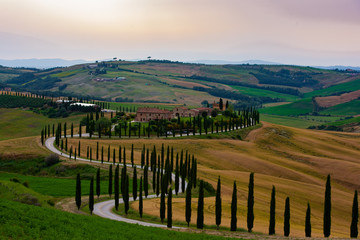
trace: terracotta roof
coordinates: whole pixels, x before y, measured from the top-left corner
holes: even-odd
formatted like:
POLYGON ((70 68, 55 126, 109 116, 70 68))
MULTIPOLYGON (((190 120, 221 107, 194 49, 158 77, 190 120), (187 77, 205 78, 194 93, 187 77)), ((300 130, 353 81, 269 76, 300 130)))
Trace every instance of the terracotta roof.
POLYGON ((206 111, 204 110, 209 111, 213 109, 210 108, 202 107, 200 108, 196 108, 196 110, 202 111, 206 111))
POLYGON ((165 110, 154 108, 138 108, 137 112, 140 113, 165 113, 163 114, 167 113, 171 113, 170 112, 169 110, 165 110))

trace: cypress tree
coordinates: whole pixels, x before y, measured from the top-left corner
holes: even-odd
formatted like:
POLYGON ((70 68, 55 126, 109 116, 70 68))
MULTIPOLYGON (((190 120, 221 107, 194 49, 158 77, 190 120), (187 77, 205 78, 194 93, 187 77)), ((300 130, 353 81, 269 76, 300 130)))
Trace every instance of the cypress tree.
POLYGON ((157 172, 156 185, 156 195, 158 196, 160 193, 160 170, 159 168, 157 172))
POLYGON ((108 163, 110 160, 110 154, 111 150, 110 152, 111 148, 110 150, 110 144, 108 147, 108 163))
POLYGON ((76 205, 78 209, 79 210, 81 206, 81 182, 80 175, 78 172, 77 176, 76 185, 76 205))
POLYGON ((68 149, 68 142, 66 137, 65 139, 65 150, 67 153, 68 149))
POLYGON ((81 154, 81 151, 80 140, 78 143, 78 156, 81 157, 80 152, 81 154))
POLYGON ((97 142, 96 153, 96 160, 99 160, 99 142, 97 142))
POLYGON ((200 182, 199 196, 198 200, 197 217, 197 228, 199 229, 203 229, 204 221, 204 189, 204 184, 202 180, 200 182))
POLYGON ((82 126, 80 122, 79 129, 79 136, 81 139, 82 135, 82 126))
POLYGON ((160 203, 160 216, 162 224, 164 222, 165 214, 165 192, 163 191, 161 192, 160 203))
POLYGON ((114 195, 115 201, 115 209, 118 210, 119 202, 119 165, 117 165, 115 169, 115 173, 114 186, 114 194, 115 196, 114 195))
POLYGON ((217 228, 218 230, 221 223, 222 212, 222 208, 221 203, 222 205, 221 194, 221 183, 220 176, 219 176, 217 185, 216 196, 216 200, 215 204, 216 212, 215 211, 216 218, 216 222, 217 228))
POLYGON ((178 153, 177 155, 176 161, 175 172, 175 191, 176 195, 178 194, 179 190, 179 173, 178 158, 178 153))
POLYGON ((108 190, 109 196, 111 199, 112 191, 112 187, 113 189, 112 184, 112 165, 110 165, 109 168, 109 179, 108 190))
POLYGON ((269 235, 271 235, 275 234, 275 204, 275 187, 273 186, 271 195, 270 212, 270 216, 269 231, 269 235))
POLYGON ((133 173, 133 199, 136 200, 137 198, 137 173, 136 168, 135 166, 133 173))
POLYGON ((285 205, 284 218, 284 236, 288 237, 290 233, 290 201, 288 196, 286 199, 285 205))
POLYGON ((113 163, 115 166, 116 160, 116 151, 114 147, 113 152, 113 163))
POLYGON ((71 125, 71 138, 73 138, 73 122, 71 125))
POLYGON ((41 142, 43 146, 44 144, 44 130, 42 130, 41 133, 41 142))
POLYGON ((144 194, 147 199, 148 193, 148 165, 146 165, 144 169, 144 194))
POLYGON ((231 206, 231 225, 230 230, 232 231, 236 231, 237 229, 237 192, 236 183, 234 180, 233 190, 231 206))
POLYGON ((89 209, 91 214, 91 216, 94 208, 94 191, 93 187, 94 189, 93 185, 94 179, 95 178, 91 177, 90 186, 89 204, 89 209))
POLYGON ((90 163, 92 160, 92 148, 90 146, 90 163))
POLYGON ((354 195, 352 210, 352 218, 350 230, 350 237, 353 238, 357 238, 358 234, 358 214, 359 216, 358 209, 358 194, 357 190, 355 190, 354 195))
POLYGON ((125 191, 125 194, 122 195, 125 196, 124 203, 125 210, 125 214, 127 215, 129 208, 129 177, 130 176, 126 175, 125 188, 124 187, 125 191))
POLYGON ((142 188, 143 180, 141 176, 140 180, 140 184, 139 195, 139 214, 142 219, 143 209, 143 201, 142 190, 143 192, 142 188))
POLYGON ((251 173, 249 179, 248 191, 247 210, 247 224, 248 232, 251 232, 253 227, 254 217, 254 208, 253 210, 254 202, 254 173, 251 173))
POLYGON ((325 195, 324 208, 323 227, 323 229, 324 237, 328 237, 330 236, 331 228, 331 190, 330 175, 327 176, 325 195))
POLYGON ((121 151, 121 146, 119 146, 119 163, 121 163, 121 154, 122 156, 121 151))
POLYGON ((145 145, 144 143, 143 148, 141 154, 141 168, 143 168, 145 164, 145 145))
POLYGON ((102 164, 104 159, 103 156, 104 150, 102 145, 101 152, 101 162, 102 164))
POLYGON ((172 228, 172 191, 171 186, 168 193, 168 198, 167 215, 167 226, 168 228, 172 228))
POLYGON ((188 225, 188 228, 191 220, 191 184, 189 184, 187 185, 186 194, 186 211, 185 215, 186 221, 188 225))
POLYGON ((311 210, 310 205, 308 202, 307 208, 305 222, 305 236, 307 237, 311 237, 311 210))
POLYGON ((66 125, 66 121, 64 124, 64 138, 66 138, 66 132, 67 128, 66 125))
POLYGON ((96 192, 98 199, 100 195, 100 168, 97 169, 96 180, 96 192))

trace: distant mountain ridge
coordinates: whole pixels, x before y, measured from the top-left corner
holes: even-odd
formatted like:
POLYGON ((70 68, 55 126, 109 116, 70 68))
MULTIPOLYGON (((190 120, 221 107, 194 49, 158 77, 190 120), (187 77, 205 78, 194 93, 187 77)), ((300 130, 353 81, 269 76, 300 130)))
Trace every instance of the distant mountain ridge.
POLYGON ((34 59, 18 59, 10 60, 0 59, 0 65, 10 67, 18 67, 37 68, 44 69, 48 68, 61 67, 66 67, 79 64, 88 63, 91 61, 81 60, 82 59, 76 60, 67 60, 58 58, 50 59, 38 59, 32 58, 34 59))

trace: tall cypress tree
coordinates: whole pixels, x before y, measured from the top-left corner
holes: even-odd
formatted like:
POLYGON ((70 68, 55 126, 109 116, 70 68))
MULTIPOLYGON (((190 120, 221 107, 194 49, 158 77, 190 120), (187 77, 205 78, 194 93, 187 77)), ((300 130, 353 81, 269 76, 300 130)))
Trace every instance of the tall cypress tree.
POLYGON ((352 218, 350 230, 350 237, 353 238, 357 238, 358 234, 358 214, 359 216, 358 207, 358 194, 357 190, 355 190, 354 195, 352 210, 352 218))
POLYGON ((179 190, 179 173, 178 158, 178 152, 177 154, 176 160, 175 173, 175 191, 176 195, 178 194, 179 190))
POLYGON ((78 209, 79 210, 81 206, 81 182, 80 175, 78 172, 77 176, 76 185, 76 205, 78 209))
POLYGON ((144 194, 147 199, 148 193, 148 165, 146 165, 144 169, 144 194))
POLYGON ((79 129, 79 136, 81 139, 82 135, 82 125, 80 122, 79 129))
POLYGON ((90 185, 90 189, 89 193, 90 191, 89 200, 89 209, 91 214, 91 216, 94 208, 94 189, 93 185, 94 183, 94 179, 95 178, 91 177, 90 185))
POLYGON ((110 160, 110 154, 111 150, 110 152, 111 148, 110 150, 110 144, 108 147, 108 163, 110 160))
POLYGON ((71 138, 73 138, 73 123, 71 123, 71 138))
POLYGON ((96 153, 96 160, 99 160, 99 142, 97 142, 96 153))
POLYGON ((136 167, 134 167, 133 176, 133 199, 136 200, 137 198, 137 172, 136 167))
POLYGON ((275 204, 276 206, 275 199, 275 187, 273 186, 271 195, 270 212, 270 216, 269 231, 269 235, 271 235, 275 234, 275 204))
POLYGON ((103 163, 104 158, 103 157, 104 149, 102 145, 101 152, 101 163, 103 163))
POLYGON ((236 183, 234 180, 233 190, 231 206, 231 225, 230 230, 232 231, 236 231, 237 229, 237 192, 236 183))
POLYGON ((199 196, 198 200, 197 217, 197 228, 199 229, 203 229, 204 223, 204 184, 202 180, 200 181, 199 196))
POLYGON ((216 196, 215 206, 216 210, 215 212, 216 220, 216 224, 218 230, 220 225, 221 225, 222 209, 222 205, 221 207, 222 202, 221 197, 221 183, 220 176, 219 176, 217 185, 216 196))
POLYGON ((114 195, 115 201, 115 208, 118 212, 119 200, 119 165, 117 165, 115 169, 115 173, 114 186, 114 194, 115 196, 114 195))
POLYGON ((187 185, 186 194, 186 207, 185 218, 188 225, 188 228, 191 220, 191 187, 192 189, 191 184, 189 184, 187 185))
POLYGON ((109 179, 108 190, 109 196, 111 199, 112 191, 112 187, 113 189, 112 184, 112 165, 110 165, 109 168, 109 179))
POLYGON ((324 208, 323 227, 323 229, 324 237, 328 237, 330 236, 331 228, 331 190, 330 175, 327 176, 325 195, 324 208))
POLYGON ((100 195, 100 168, 97 169, 96 180, 96 192, 98 199, 100 195))
POLYGON ((165 214, 165 192, 163 191, 161 192, 160 203, 160 216, 162 224, 164 222, 165 214))
POLYGON ((311 237, 311 210, 310 205, 308 202, 307 208, 305 222, 305 236, 307 237, 311 237))
POLYGON ((129 208, 129 177, 130 176, 126 175, 125 188, 125 197, 124 201, 125 213, 127 215, 129 208))
POLYGON ((81 145, 79 140, 78 145, 78 157, 81 157, 81 145))
POLYGON ((167 214, 167 226, 168 228, 172 228, 172 191, 171 186, 168 193, 168 197, 167 214))
POLYGON ((142 219, 143 211, 143 197, 142 193, 143 189, 143 179, 141 176, 140 181, 139 197, 139 214, 142 219))
POLYGON ((131 152, 131 162, 133 168, 134 166, 134 146, 132 143, 131 152))
POLYGON ((254 203, 254 173, 251 173, 249 179, 248 191, 247 208, 247 224, 248 232, 251 232, 253 227, 254 219, 254 207, 253 209, 254 203))
POLYGON ((290 201, 288 196, 286 199, 285 205, 284 218, 284 236, 288 237, 290 233, 290 201))

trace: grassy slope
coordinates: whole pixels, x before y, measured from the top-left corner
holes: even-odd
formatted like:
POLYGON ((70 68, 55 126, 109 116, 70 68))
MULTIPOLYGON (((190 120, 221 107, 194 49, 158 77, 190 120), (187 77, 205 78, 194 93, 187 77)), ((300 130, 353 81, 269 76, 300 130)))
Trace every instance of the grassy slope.
MULTIPOLYGON (((277 221, 282 223, 285 198, 289 196, 291 200, 292 212, 292 236, 303 236, 304 217, 308 200, 312 207, 313 236, 322 236, 323 193, 326 175, 331 173, 333 181, 332 187, 333 191, 333 225, 332 236, 342 237, 347 236, 351 216, 352 190, 360 187, 357 179, 360 172, 360 162, 358 157, 360 153, 360 134, 341 134, 291 128, 265 123, 263 128, 250 132, 247 141, 224 139, 136 139, 109 140, 105 139, 98 142, 107 147, 109 143, 112 147, 125 146, 129 157, 129 150, 134 143, 135 155, 135 162, 139 163, 141 150, 144 144, 151 150, 155 144, 159 150, 162 143, 174 148, 175 153, 184 149, 195 155, 199 163, 198 169, 200 178, 204 179, 215 186, 218 176, 222 178, 223 210, 223 221, 222 226, 228 227, 230 223, 230 206, 233 180, 237 180, 239 201, 238 219, 246 219, 246 201, 249 172, 255 172, 255 231, 267 233, 269 215, 268 214, 271 188, 274 184, 277 189, 277 221)), ((205 224, 214 225, 214 196, 205 199, 205 224)), ((174 199, 174 220, 179 221, 184 221, 184 199, 174 199)), ((158 200, 145 200, 144 213, 151 215, 159 215, 158 200)), ((196 206, 197 200, 193 199, 193 213, 192 223, 196 223, 196 206)), ((90 145, 95 146, 96 142, 83 139, 82 146, 90 145)), ((277 233, 282 232, 282 224, 277 224, 277 233)), ((77 143, 77 139, 71 139, 68 144, 77 143)))
POLYGON ((105 219, 94 216, 89 216, 77 215, 53 209, 48 209, 37 207, 0 199, 0 211, 1 215, 0 222, 1 226, 0 231, 0 235, 5 238, 12 239, 103 239, 195 239, 223 239, 218 237, 201 234, 197 234, 183 233, 154 228, 144 227, 105 219))
POLYGON ((0 109, 0 127, 1 131, 0 136, 0 140, 19 138, 29 136, 38 136, 45 125, 50 124, 52 129, 52 123, 65 122, 65 121, 69 124, 69 128, 72 121, 75 126, 79 124, 79 120, 84 116, 82 115, 71 116, 67 118, 62 118, 52 119, 45 116, 34 113, 33 112, 20 109, 0 109))
POLYGON ((308 120, 306 120, 295 117, 282 116, 266 114, 261 114, 261 120, 264 121, 271 123, 287 126, 299 128, 307 128, 310 126, 321 124, 319 122, 308 120))
MULTIPOLYGON (((22 182, 29 182, 29 188, 41 194, 46 195, 59 197, 60 196, 74 196, 76 184, 76 180, 74 179, 57 178, 49 177, 41 177, 29 176, 13 173, 0 172, 0 180, 8 180, 14 178, 18 179, 22 182)), ((90 180, 82 180, 82 195, 88 195, 89 193, 90 180)), ((108 181, 101 181, 101 193, 105 195, 108 191, 108 181)))
POLYGON ((360 117, 354 117, 356 118, 352 118, 344 120, 334 122, 327 124, 329 125, 336 126, 340 126, 353 123, 360 123, 360 117))
POLYGON ((304 97, 309 98, 309 97, 318 96, 326 96, 330 95, 334 93, 346 91, 355 91, 360 89, 360 79, 355 80, 350 82, 343 83, 326 88, 318 90, 304 94, 304 97))
POLYGON ((236 86, 232 86, 233 88, 237 90, 241 93, 246 94, 252 96, 259 96, 275 98, 280 98, 285 100, 283 101, 295 101, 299 99, 299 97, 293 95, 278 93, 273 91, 267 90, 259 89, 244 87, 236 86))
POLYGON ((336 105, 328 108, 322 111, 319 112, 322 114, 326 114, 342 116, 351 116, 360 114, 360 100, 358 99, 345 103, 336 105))
POLYGON ((310 99, 304 99, 292 103, 278 106, 260 109, 260 113, 277 115, 290 116, 297 116, 297 115, 310 113, 313 111, 313 107, 312 100, 310 99))

